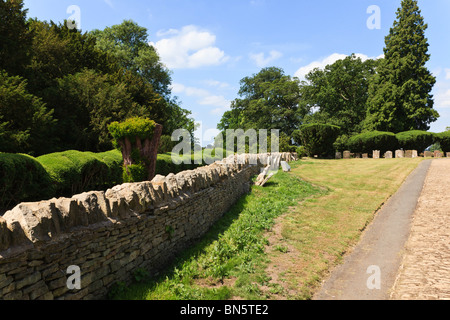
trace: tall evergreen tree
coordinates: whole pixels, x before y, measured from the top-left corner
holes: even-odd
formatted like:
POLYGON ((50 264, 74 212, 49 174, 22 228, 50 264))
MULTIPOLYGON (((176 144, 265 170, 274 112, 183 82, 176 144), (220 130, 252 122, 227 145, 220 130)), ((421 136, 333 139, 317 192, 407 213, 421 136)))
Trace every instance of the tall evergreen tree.
POLYGON ((428 53, 428 45, 425 33, 428 26, 424 21, 418 6, 417 0, 402 0, 401 6, 397 12, 397 18, 394 24, 385 40, 386 45, 384 49, 385 58, 381 62, 376 76, 369 89, 368 108, 368 114, 365 123, 366 129, 373 130, 388 131, 396 133, 411 130, 429 130, 429 124, 437 120, 439 113, 433 109, 433 97, 430 93, 436 80, 425 66, 430 57, 428 53))
POLYGON ((23 76, 24 69, 29 62, 29 58, 28 51, 31 46, 32 36, 28 29, 27 14, 27 10, 23 9, 24 4, 22 0, 0 0, 0 70, 3 69, 7 71, 10 75, 18 75, 23 76))

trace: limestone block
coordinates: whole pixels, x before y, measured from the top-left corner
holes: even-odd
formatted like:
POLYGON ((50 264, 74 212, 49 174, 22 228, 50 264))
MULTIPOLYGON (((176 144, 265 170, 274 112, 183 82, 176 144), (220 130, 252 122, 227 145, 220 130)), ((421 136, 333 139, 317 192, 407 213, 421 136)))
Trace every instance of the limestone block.
POLYGON ((402 150, 396 150, 395 153, 395 158, 404 158, 405 156, 404 151, 402 150))
POLYGON ((289 164, 285 161, 281 161, 281 166, 284 172, 290 172, 291 170, 291 168, 289 164))
POLYGON ((434 153, 434 157, 437 158, 442 158, 442 154, 439 150, 435 150, 434 153))
POLYGON ((18 244, 24 240, 23 236, 33 242, 45 241, 58 234, 61 233, 60 222, 61 222, 56 209, 55 204, 50 201, 43 201, 45 202, 23 203, 19 204, 13 209, 4 214, 3 219, 6 220, 13 233, 13 240, 14 244, 18 244))
POLYGON ((79 226, 84 226, 88 225, 88 221, 87 217, 84 213, 84 209, 80 214, 80 208, 76 199, 70 198, 60 198, 56 199, 51 200, 55 205, 57 211, 58 211, 61 221, 60 225, 62 230, 67 231, 74 227, 79 226))
POLYGON ((7 222, 0 216, 0 252, 7 249, 10 245, 11 241, 11 232, 8 228, 7 222))
MULTIPOLYGON (((109 201, 106 200, 104 192, 95 191, 93 192, 88 192, 73 196, 73 199, 77 200, 80 210, 80 214, 85 214, 87 218, 87 224, 89 225, 104 221, 106 221, 108 216, 110 216, 110 210, 109 201)), ((134 202, 137 197, 133 197, 134 202)))

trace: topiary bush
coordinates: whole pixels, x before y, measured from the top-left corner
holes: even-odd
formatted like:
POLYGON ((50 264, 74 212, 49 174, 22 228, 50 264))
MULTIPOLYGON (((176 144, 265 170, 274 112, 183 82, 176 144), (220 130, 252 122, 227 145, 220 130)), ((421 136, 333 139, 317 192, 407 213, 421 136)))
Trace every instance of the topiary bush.
POLYGON ((399 147, 397 139, 395 134, 388 132, 372 131, 363 133, 350 137, 347 142, 348 147, 350 151, 360 153, 367 153, 371 154, 375 150, 379 150, 382 154, 388 151, 395 151, 399 147))
POLYGON ((116 150, 98 154, 90 152, 83 152, 71 150, 63 152, 49 154, 38 157, 37 159, 47 171, 51 178, 55 196, 71 196, 78 193, 95 190, 103 190, 114 185, 122 183, 122 172, 121 168, 122 160, 121 154, 116 150))
POLYGON ((402 132, 395 135, 398 141, 399 147, 405 150, 416 150, 421 154, 425 149, 429 147, 434 143, 436 139, 436 135, 433 133, 424 131, 414 130, 412 131, 402 132))
POLYGON ((440 145, 443 152, 450 152, 450 131, 446 131, 441 133, 435 134, 436 140, 435 142, 439 142, 440 145))
POLYGON ((54 191, 50 176, 42 165, 33 157, 26 155, 18 154, 0 153, 0 207, 4 208, 8 208, 24 201, 38 201, 52 197, 54 191))
POLYGON ((114 144, 121 150, 123 159, 123 178, 125 182, 138 182, 148 180, 152 180, 156 173, 156 166, 158 149, 160 146, 160 139, 162 131, 162 126, 147 118, 134 117, 120 123, 116 122, 111 123, 107 128, 114 139, 114 144))
POLYGON ((305 125, 302 125, 299 130, 294 131, 293 136, 294 141, 298 144, 304 147, 307 154, 311 157, 316 155, 320 157, 333 157, 334 151, 334 147, 333 145, 340 133, 340 127, 332 125, 324 124, 309 124, 305 125))

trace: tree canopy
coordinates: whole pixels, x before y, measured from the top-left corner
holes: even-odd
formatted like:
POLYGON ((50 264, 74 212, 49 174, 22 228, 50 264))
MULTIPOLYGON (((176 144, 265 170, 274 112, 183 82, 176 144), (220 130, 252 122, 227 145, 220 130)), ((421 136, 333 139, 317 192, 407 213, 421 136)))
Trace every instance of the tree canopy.
POLYGON ((366 118, 367 108, 368 89, 371 80, 376 72, 378 61, 370 59, 364 61, 353 54, 344 59, 336 61, 334 64, 328 65, 322 70, 317 68, 306 75, 306 81, 301 82, 301 103, 307 106, 311 113, 305 118, 305 122, 312 123, 325 123, 340 126, 342 134, 351 135, 355 133, 360 133, 363 128, 363 122, 366 118))
POLYGON ((112 148, 112 138, 107 129, 109 123, 116 121, 123 121, 131 117, 149 118, 162 125, 165 133, 170 135, 173 130, 183 128, 193 133, 195 124, 188 110, 181 108, 177 97, 171 97, 171 73, 161 62, 156 50, 148 44, 147 30, 133 22, 126 20, 122 24, 90 32, 86 32, 68 27, 66 21, 59 23, 26 19, 27 10, 23 8, 23 0, 0 0, 0 71, 2 96, 0 100, 0 134, 3 138, 0 147, 0 152, 21 152, 35 155, 72 149, 83 151, 105 151, 112 148))
POLYGON ((424 22, 416 0, 402 0, 401 6, 397 12, 397 18, 385 39, 384 58, 377 69, 377 73, 369 89, 368 112, 365 128, 369 130, 382 130, 396 133, 411 130, 429 130, 429 124, 437 120, 439 113, 433 109, 433 97, 430 93, 436 80, 426 67, 426 63, 430 58, 425 32, 428 26, 424 22))
POLYGON ((281 68, 271 67, 262 69, 259 73, 252 76, 243 78, 240 82, 241 86, 239 93, 240 98, 234 100, 231 104, 231 110, 226 112, 223 116, 218 126, 218 130, 235 129, 265 129, 269 130, 273 129, 277 129, 289 136, 297 129, 302 119, 304 111, 299 107, 300 97, 300 89, 298 79, 287 76, 281 68))

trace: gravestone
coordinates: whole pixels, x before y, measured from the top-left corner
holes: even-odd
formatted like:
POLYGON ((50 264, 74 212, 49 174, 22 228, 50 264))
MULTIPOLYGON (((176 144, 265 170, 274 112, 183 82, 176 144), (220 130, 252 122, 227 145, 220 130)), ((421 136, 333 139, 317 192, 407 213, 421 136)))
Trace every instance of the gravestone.
POLYGON ((402 150, 396 150, 395 153, 395 158, 404 158, 404 151, 402 150))
POLYGON ((369 157, 368 153, 364 153, 363 155, 362 153, 362 158, 364 159, 368 159, 369 157))
POLYGON ((284 172, 290 172, 291 170, 291 168, 289 164, 285 161, 281 161, 281 166, 284 172))
POLYGON ((380 150, 374 150, 373 153, 373 159, 379 159, 380 157, 380 150))
POLYGON ((433 153, 430 151, 425 151, 424 153, 424 157, 427 157, 425 158, 429 157, 433 157, 433 153))
POLYGON ((350 159, 351 155, 350 151, 344 151, 343 156, 344 159, 350 159))
POLYGON ((407 150, 405 153, 405 158, 412 158, 413 156, 413 151, 411 150, 407 150))
POLYGON ((418 151, 416 150, 412 150, 412 158, 417 158, 418 156, 418 151))
POLYGON ((342 153, 340 152, 336 152, 335 157, 335 159, 342 159, 342 153))
POLYGON ((354 158, 358 158, 357 159, 361 158, 361 153, 355 153, 354 156, 354 158))
POLYGON ((384 158, 388 159, 392 159, 393 157, 393 153, 392 151, 388 151, 384 154, 384 158))
POLYGON ((437 158, 442 158, 442 154, 439 150, 435 150, 434 153, 434 157, 437 158))
POLYGON ((446 154, 447 158, 450 158, 450 152, 447 152, 446 154))

